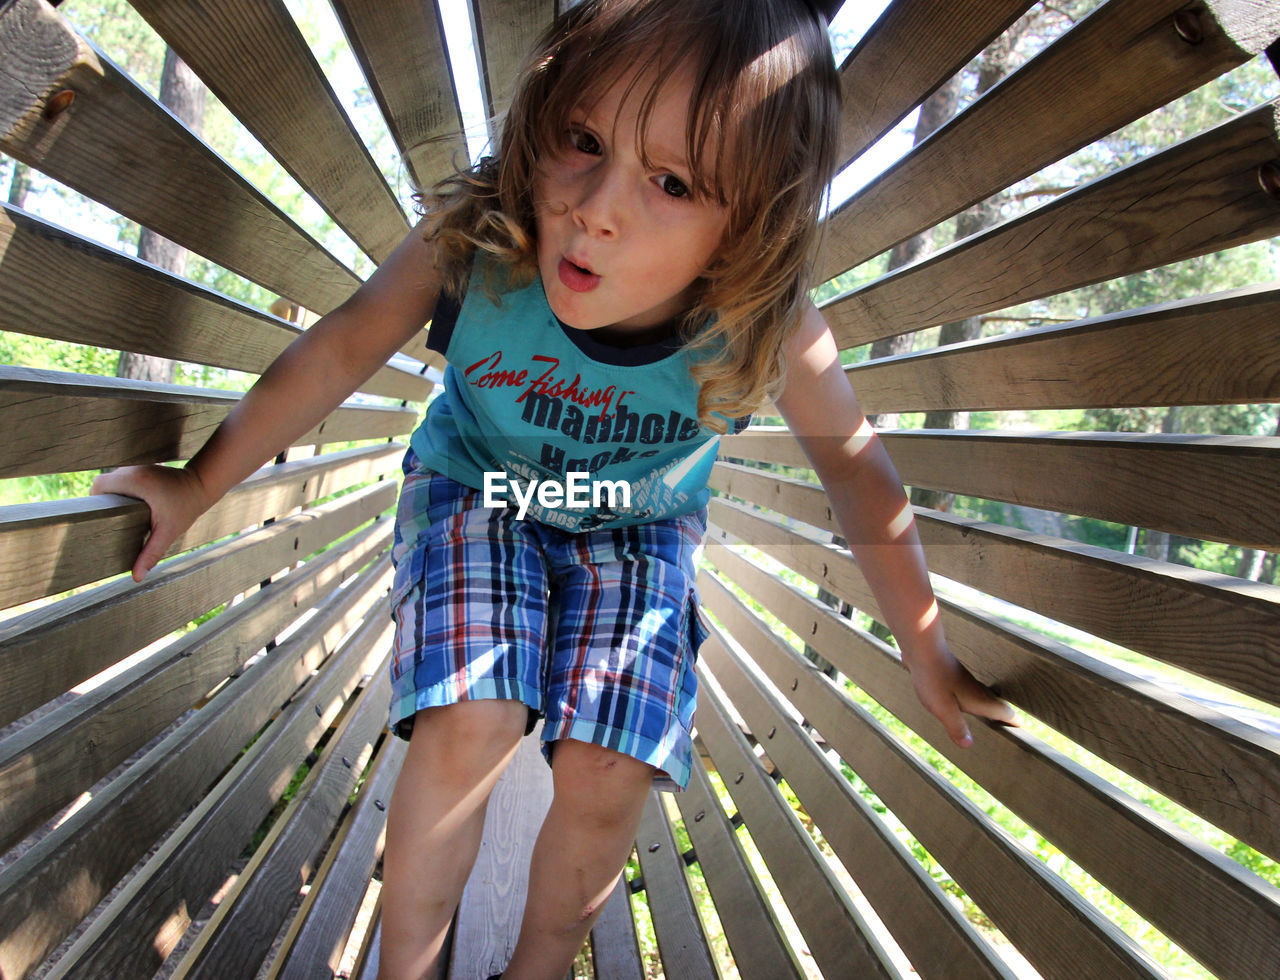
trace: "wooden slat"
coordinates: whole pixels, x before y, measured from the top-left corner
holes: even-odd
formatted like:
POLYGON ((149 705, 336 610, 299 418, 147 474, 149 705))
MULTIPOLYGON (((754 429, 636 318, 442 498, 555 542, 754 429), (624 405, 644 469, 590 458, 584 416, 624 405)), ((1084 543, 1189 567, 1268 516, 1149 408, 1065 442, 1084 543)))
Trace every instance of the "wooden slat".
POLYGON ((368 255, 378 262, 384 260, 409 230, 405 216, 365 145, 346 116, 313 53, 281 0, 235 0, 211 6, 191 0, 131 0, 132 4, 220 100, 368 255))
MULTIPOLYGON (((297 326, 169 272, 100 245, 15 208, 0 205, 0 294, 7 300, 0 307, 0 329, 66 341, 212 365, 258 374, 301 332, 297 326)), ((368 393, 416 401, 426 400, 433 384, 414 372, 388 366, 381 369, 359 389, 368 393)))
POLYGON ((0 721, 6 723, 20 717, 132 653, 312 553, 387 510, 395 501, 395 486, 388 482, 361 490, 230 541, 158 565, 140 585, 129 579, 119 580, 11 619, 0 625, 0 721))
MULTIPOLYGON (((389 561, 383 558, 353 587, 338 591, 305 626, 220 691, 213 700, 57 828, 0 873, 0 968, 8 975, 23 976, 62 940, 186 809, 202 800, 209 786, 259 730, 300 687, 312 680, 312 673, 380 600, 390 577, 389 561)), ((59 962, 65 969, 80 961, 79 953, 69 953, 59 962)), ((119 976, 119 971, 107 970, 95 974, 87 970, 76 975, 119 976)), ((95 929, 80 939, 82 944, 97 943, 95 929)), ((145 956, 151 941, 135 943, 145 956)), ((317 720, 309 702, 302 712, 317 720)), ((199 901, 187 914, 196 913, 203 903, 199 901)), ((326 673, 320 673, 315 682, 325 683, 326 673)))
MULTIPOLYGON (((1100 757, 1199 814, 1256 849, 1274 857, 1280 855, 1280 737, 1246 723, 1202 700, 1181 694, 1017 624, 939 597, 943 622, 953 653, 983 682, 1100 757)), ((849 553, 713 500, 714 518, 721 530, 748 542, 876 618, 879 608, 849 553)))
POLYGON ((465 167, 467 158, 465 143, 461 138, 463 127, 436 2, 389 3, 378 0, 332 0, 333 7, 391 133, 417 187, 424 189, 452 173, 455 164, 465 167))
MULTIPOLYGON (((151 463, 190 458, 201 447, 242 396, 234 393, 173 385, 0 366, 0 415, 10 436, 0 446, 0 477, 84 470, 139 463, 151 463)), ((411 431, 419 415, 416 410, 346 404, 296 440, 295 445, 394 437, 411 431)))
POLYGON ((483 71, 482 79, 490 120, 500 117, 508 107, 518 71, 535 40, 550 23, 556 11, 556 0, 471 0, 477 51, 483 71))
MULTIPOLYGON (((710 674, 715 683, 708 683, 708 663, 704 656, 699 671, 703 685, 699 692, 700 706, 697 718, 699 743, 711 757, 776 885, 823 976, 896 976, 885 951, 819 851, 740 730, 731 721, 718 684, 724 682, 718 674, 710 674)), ((715 634, 704 643, 719 646, 723 641, 715 634)), ((848 839, 835 823, 836 839, 848 839)), ((957 965, 970 966, 970 957, 961 957, 957 965)), ((848 797, 847 782, 843 791, 836 790, 838 797, 848 797)), ((945 934, 938 945, 950 949, 945 934)), ((924 945, 924 934, 917 938, 916 945, 924 945)), ((849 854, 837 853, 843 861, 849 854)))
POLYGON ((844 163, 857 156, 897 124, 906 114, 961 69, 1032 4, 1026 0, 973 0, 965 5, 964 17, 956 17, 954 5, 944 0, 894 0, 846 60, 841 70, 843 98, 839 160, 844 163))
MULTIPOLYGON (((1280 9, 1273 4, 1250 3, 1246 14, 1234 0, 1211 2, 1190 13, 1184 0, 1111 0, 952 120, 839 209, 828 221, 818 281, 833 277, 1175 99, 1257 55, 1280 31, 1280 9), (1200 40, 1189 44, 1175 28, 1174 13, 1196 20, 1200 40)), ((860 92, 850 102, 867 98, 860 92)))
MULTIPOLYGON (((808 672, 813 683, 790 694, 796 706, 916 838, 1042 974, 1157 978, 1161 971, 1134 942, 1061 881, 932 768, 888 734, 865 710, 845 698, 819 670, 808 672)), ((699 584, 714 596, 714 610, 742 644, 749 644, 753 659, 776 684, 782 674, 794 677, 799 655, 776 638, 722 586, 702 575, 699 584)), ((773 744, 769 734, 785 727, 769 695, 725 643, 710 649, 709 665, 768 752, 773 744)))
POLYGON ((0 796, 6 800, 0 815, 0 850, 7 849, 112 770, 227 678, 240 672, 247 660, 280 634, 318 597, 326 595, 354 570, 362 567, 390 545, 389 522, 382 522, 358 534, 282 578, 268 584, 252 596, 87 693, 45 715, 0 744, 0 796))
POLYGON ((0 62, 13 67, 0 80, 0 150, 205 257, 309 308, 323 313, 345 300, 360 280, 193 135, 176 118, 99 53, 94 52, 44 0, 13 0, 0 11, 0 62), (70 91, 75 102, 50 118, 45 115, 52 97, 70 91))
POLYGON ((740 975, 746 979, 773 980, 804 977, 804 970, 783 937, 778 923, 749 865, 735 842, 734 832, 717 799, 704 768, 695 762, 688 789, 674 797, 683 820, 740 975))
POLYGON ((1275 235, 1280 231, 1280 200, 1267 195, 1259 179, 1259 168, 1280 158, 1276 103, 1268 103, 1188 140, 1062 196, 1052 202, 941 251, 920 262, 884 276, 822 307, 841 348, 971 316, 1275 235))
POLYGON ((373 672, 373 680, 363 688, 286 809, 282 812, 229 892, 220 898, 217 908, 172 975, 173 980, 201 977, 213 980, 254 975, 266 956, 300 889, 311 878, 318 858, 346 810, 348 801, 386 728, 386 705, 390 695, 390 675, 385 662, 373 672))
MULTIPOLYGON (((1280 588, 1075 542, 916 507, 915 517, 930 569, 959 582, 1136 651, 1176 665, 1273 704, 1280 704, 1280 588)), ((742 466, 720 463, 712 472, 711 487, 839 534, 826 493, 818 486, 742 466)))
POLYGON ((321 738, 338 717, 367 674, 385 666, 393 628, 385 602, 371 610, 368 617, 208 793, 182 823, 59 960, 50 978, 93 976, 142 976, 161 967, 197 915, 227 877, 227 872, 321 738))
POLYGON ((1064 326, 1053 326, 864 363, 845 370, 868 414, 940 410, 995 410, 1231 404, 1280 400, 1280 335, 1274 327, 1280 320, 1280 288, 1260 286, 1095 318, 1064 326))
POLYGON ((499 778, 490 797, 485 816, 482 847, 464 891, 454 922, 449 974, 450 980, 484 980, 503 971, 514 951, 521 924, 529 882, 529 864, 533 848, 553 796, 551 772, 540 752, 541 725, 521 741, 513 759, 499 778))
MULTIPOLYGON (((150 511, 142 502, 116 494, 0 507, 0 608, 53 594, 129 570, 149 527, 150 511)), ((175 542, 169 553, 181 552, 286 513, 311 501, 369 480, 393 474, 404 447, 392 444, 360 448, 265 467, 232 489, 175 542)))
MULTIPOLYGON (((1092 773, 1019 730, 984 724, 970 726, 975 740, 972 750, 959 750, 931 724, 896 651, 751 560, 719 544, 708 549, 710 560, 839 670, 909 726, 930 736, 931 744, 1114 893, 1219 976, 1245 978, 1261 976, 1280 956, 1280 892, 1092 773), (1195 902, 1170 903, 1170 895, 1195 896, 1195 902), (1223 935, 1235 935, 1239 940, 1223 944, 1223 935)), ((812 675, 818 668, 797 660, 783 688, 824 683, 812 675)), ((829 824, 814 813, 823 828, 829 824)))
MULTIPOLYGON (((409 745, 406 740, 389 736, 384 738, 375 764, 316 875, 312 878, 307 896, 282 941, 281 948, 267 975, 268 979, 306 980, 332 973, 354 922, 366 887, 383 852, 387 806, 409 745)), ((376 945, 369 962, 377 969, 376 945)))
POLYGON ((629 884, 624 874, 611 893, 589 936, 595 980, 644 980, 645 975, 629 898, 629 884))
MULTIPOLYGON (((905 483, 1165 531, 1182 535, 1274 550, 1280 547, 1280 509, 1275 506, 1280 479, 1280 438, 1077 432, 1028 433, 945 430, 885 431, 879 434, 905 483)), ((720 453, 804 468, 809 464, 791 434, 763 427, 725 440, 720 453)))
POLYGON ((686 880, 683 860, 657 791, 651 791, 647 798, 637 836, 636 847, 664 974, 700 980, 716 980, 719 974, 686 880))

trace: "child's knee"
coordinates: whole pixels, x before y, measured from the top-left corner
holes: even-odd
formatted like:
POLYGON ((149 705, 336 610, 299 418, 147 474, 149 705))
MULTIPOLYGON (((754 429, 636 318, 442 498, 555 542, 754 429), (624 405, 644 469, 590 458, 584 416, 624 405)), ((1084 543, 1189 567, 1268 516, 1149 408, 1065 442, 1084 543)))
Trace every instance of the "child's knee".
POLYGON ((422 755, 431 759, 432 767, 441 778, 457 777, 469 781, 482 779, 491 773, 494 780, 513 753, 525 732, 528 709, 522 702, 511 700, 478 700, 424 709, 417 713, 410 748, 419 749, 422 755))
POLYGON ((654 767, 622 753, 600 746, 570 739, 556 741, 552 756, 555 794, 561 801, 573 803, 582 817, 604 824, 630 821, 642 806, 654 776, 654 767))

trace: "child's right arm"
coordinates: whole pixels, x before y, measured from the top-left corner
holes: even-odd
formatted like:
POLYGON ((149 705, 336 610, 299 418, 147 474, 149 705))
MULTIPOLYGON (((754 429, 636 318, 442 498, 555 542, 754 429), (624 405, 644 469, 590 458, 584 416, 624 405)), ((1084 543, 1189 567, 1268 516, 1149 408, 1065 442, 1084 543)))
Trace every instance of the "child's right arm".
POLYGON ((412 337, 432 315, 442 283, 435 265, 433 249, 416 227, 354 294, 298 337, 272 364, 216 430, 202 449, 182 469, 160 466, 129 466, 103 474, 95 480, 91 493, 120 493, 145 500, 151 511, 151 530, 133 568, 133 578, 139 582, 174 542, 206 510, 226 492, 321 421, 412 337))

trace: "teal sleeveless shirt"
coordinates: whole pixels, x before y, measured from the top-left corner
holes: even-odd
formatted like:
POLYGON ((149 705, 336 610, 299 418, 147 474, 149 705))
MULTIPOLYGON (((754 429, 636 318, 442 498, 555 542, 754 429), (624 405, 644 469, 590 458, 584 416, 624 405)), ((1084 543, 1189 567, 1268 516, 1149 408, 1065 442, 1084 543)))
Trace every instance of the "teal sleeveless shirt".
POLYGON ((427 342, 447 358, 443 392, 430 405, 425 419, 410 439, 422 465, 475 489, 503 487, 510 502, 527 499, 526 518, 571 531, 633 524, 691 513, 704 508, 710 495, 707 485, 720 437, 696 419, 698 388, 690 372, 691 355, 676 340, 632 348, 613 348, 559 322, 550 309, 539 278, 527 287, 491 298, 485 287, 484 267, 478 258, 462 308, 438 309, 427 342), (534 491, 533 481, 547 485, 541 499, 534 491))

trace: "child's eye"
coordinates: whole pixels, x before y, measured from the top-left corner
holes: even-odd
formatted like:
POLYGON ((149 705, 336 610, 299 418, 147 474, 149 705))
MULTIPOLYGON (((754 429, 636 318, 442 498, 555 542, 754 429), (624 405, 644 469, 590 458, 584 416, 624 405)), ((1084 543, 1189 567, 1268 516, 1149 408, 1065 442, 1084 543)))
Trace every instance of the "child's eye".
POLYGON ((580 152, 592 155, 599 155, 602 149, 597 139, 586 130, 574 127, 568 131, 568 140, 571 146, 580 152))
POLYGON ((686 198, 690 196, 690 190, 688 186, 677 177, 671 174, 662 175, 658 180, 659 186, 669 196, 676 198, 686 198))

